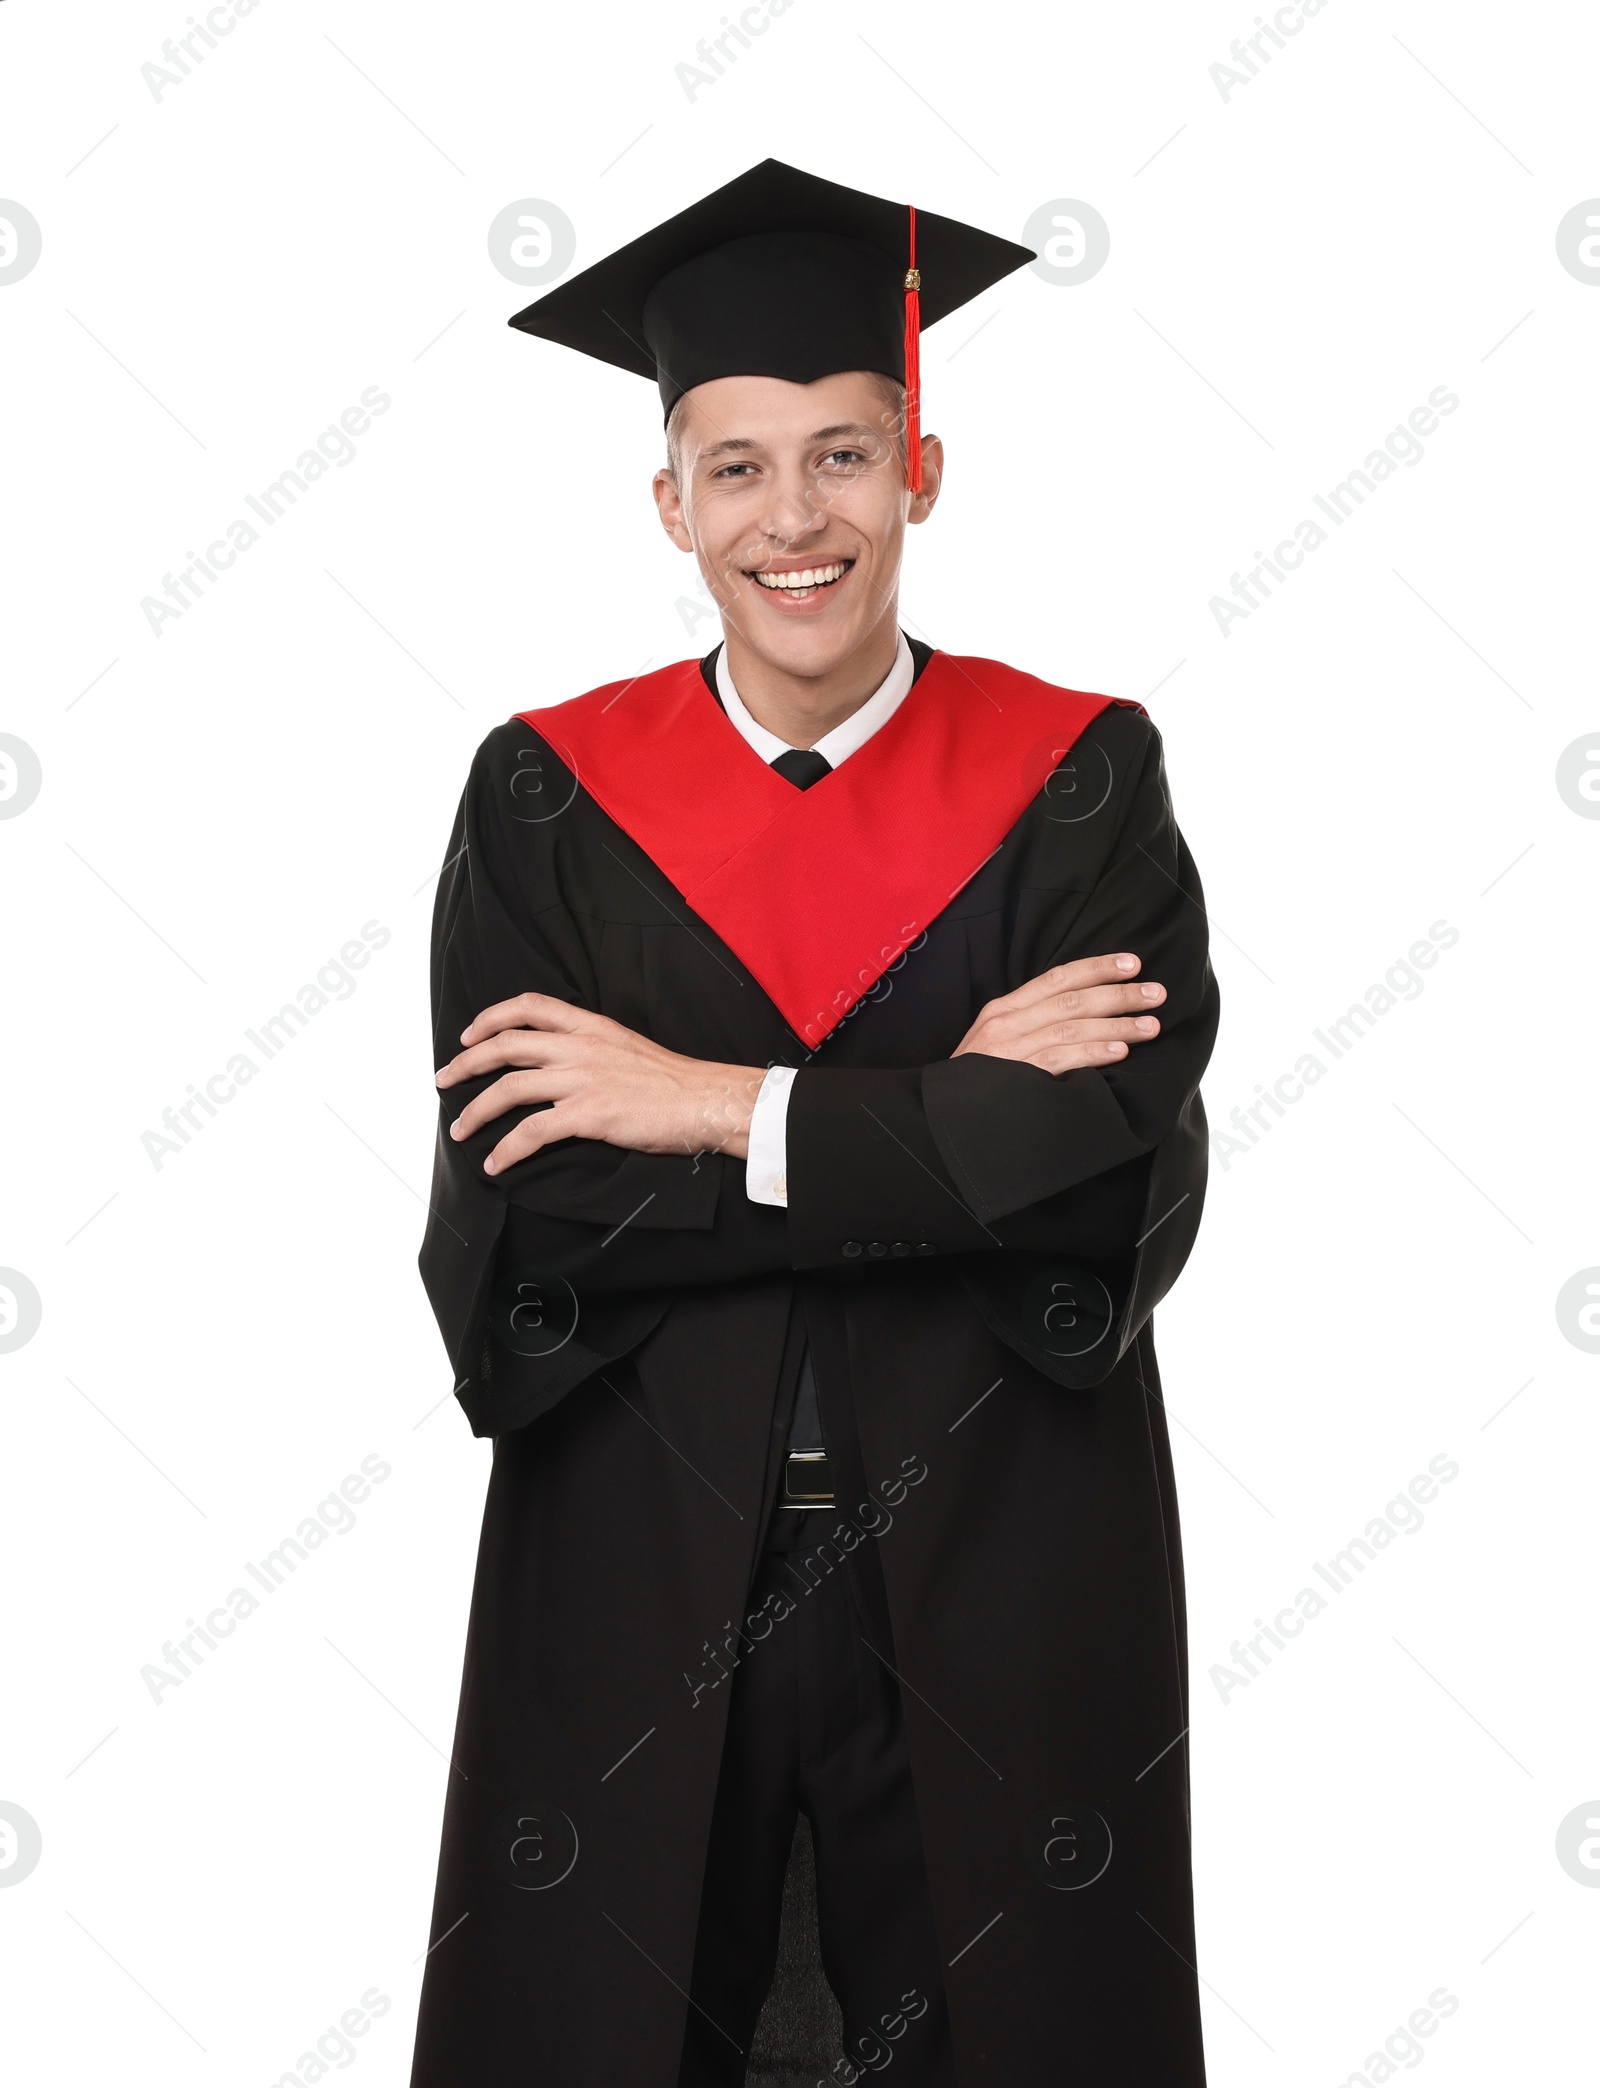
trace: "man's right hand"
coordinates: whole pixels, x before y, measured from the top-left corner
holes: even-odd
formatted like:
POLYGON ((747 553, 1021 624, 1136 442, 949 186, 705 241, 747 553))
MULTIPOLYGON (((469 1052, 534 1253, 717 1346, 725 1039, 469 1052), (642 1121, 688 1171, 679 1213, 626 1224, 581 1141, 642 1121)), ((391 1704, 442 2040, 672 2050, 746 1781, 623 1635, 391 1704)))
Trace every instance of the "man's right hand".
POLYGON ((1107 1066, 1125 1058, 1131 1045, 1153 1040, 1161 1030, 1153 1010, 1165 1001, 1165 988, 1154 982, 1138 982, 1139 957, 1125 953, 1080 960, 1058 966, 986 1005, 952 1055, 979 1053, 1033 1064, 1054 1075, 1078 1068, 1107 1066))

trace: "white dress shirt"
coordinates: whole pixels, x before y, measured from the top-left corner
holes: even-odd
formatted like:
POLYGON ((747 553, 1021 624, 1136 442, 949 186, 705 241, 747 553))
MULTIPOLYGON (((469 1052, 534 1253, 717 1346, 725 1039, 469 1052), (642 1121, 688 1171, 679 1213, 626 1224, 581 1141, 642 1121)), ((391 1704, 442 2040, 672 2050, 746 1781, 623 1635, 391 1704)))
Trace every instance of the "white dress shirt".
MULTIPOLYGON (((890 719, 912 686, 916 667, 906 637, 901 632, 895 658, 888 675, 875 693, 852 715, 813 743, 813 748, 835 768, 867 742, 890 719)), ((719 693, 728 718, 753 750, 768 764, 791 749, 791 745, 759 724, 742 702, 733 683, 725 644, 718 652, 715 671, 719 693)))
MULTIPOLYGON (((754 1105, 748 1138, 747 1195, 754 1202, 786 1207, 788 1201, 786 1127, 788 1103, 796 1069, 776 1065, 768 1071, 754 1105)), ((812 744, 834 769, 869 740, 893 715, 912 686, 916 666, 903 632, 889 676, 859 710, 812 744)), ((739 697, 733 683, 725 644, 718 654, 715 670, 719 694, 728 718, 748 744, 768 765, 791 746, 757 722, 739 697)))

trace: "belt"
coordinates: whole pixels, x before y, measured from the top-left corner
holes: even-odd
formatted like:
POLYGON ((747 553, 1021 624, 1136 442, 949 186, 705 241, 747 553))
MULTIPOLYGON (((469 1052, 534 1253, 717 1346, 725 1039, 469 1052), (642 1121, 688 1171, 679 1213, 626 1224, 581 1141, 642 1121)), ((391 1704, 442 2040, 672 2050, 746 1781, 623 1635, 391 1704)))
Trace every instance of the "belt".
POLYGON ((824 1450, 789 1451, 786 1457, 778 1503, 779 1507, 808 1508, 835 1506, 828 1455, 824 1450))

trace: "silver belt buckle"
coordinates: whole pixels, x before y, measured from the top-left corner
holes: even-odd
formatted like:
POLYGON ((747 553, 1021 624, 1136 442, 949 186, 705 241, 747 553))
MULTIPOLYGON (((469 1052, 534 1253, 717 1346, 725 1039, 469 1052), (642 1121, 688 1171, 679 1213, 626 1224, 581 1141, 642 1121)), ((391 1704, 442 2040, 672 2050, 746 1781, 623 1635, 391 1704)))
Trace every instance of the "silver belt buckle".
POLYGON ((785 1460, 781 1506, 801 1508, 831 1507, 835 1504, 828 1456, 824 1450, 790 1451, 785 1460))

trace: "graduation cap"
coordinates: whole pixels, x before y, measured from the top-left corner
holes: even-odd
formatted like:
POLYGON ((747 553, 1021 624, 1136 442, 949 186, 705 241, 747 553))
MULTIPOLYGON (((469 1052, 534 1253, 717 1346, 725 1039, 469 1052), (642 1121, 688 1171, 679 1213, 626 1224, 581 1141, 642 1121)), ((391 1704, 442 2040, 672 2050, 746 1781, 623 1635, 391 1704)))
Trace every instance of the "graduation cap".
POLYGON ((866 194, 768 159, 571 279, 512 317, 510 325, 658 382, 665 415, 692 387, 728 375, 760 375, 801 383, 855 368, 880 372, 905 385, 908 472, 912 491, 921 486, 919 329, 950 314, 1035 256, 1031 250, 954 220, 866 194))

